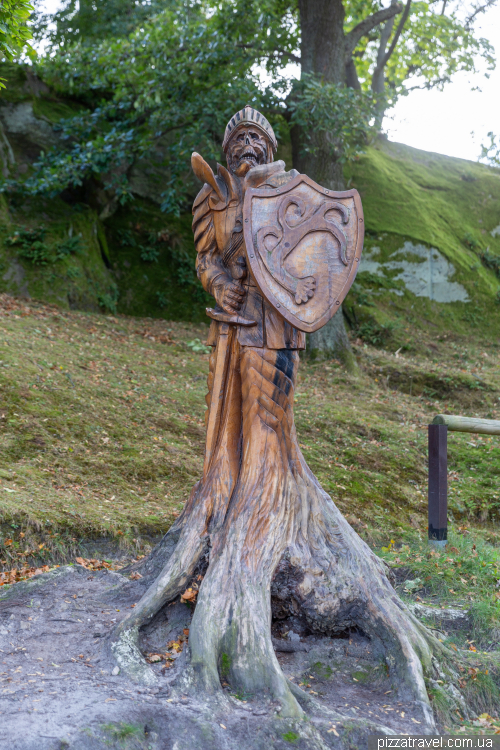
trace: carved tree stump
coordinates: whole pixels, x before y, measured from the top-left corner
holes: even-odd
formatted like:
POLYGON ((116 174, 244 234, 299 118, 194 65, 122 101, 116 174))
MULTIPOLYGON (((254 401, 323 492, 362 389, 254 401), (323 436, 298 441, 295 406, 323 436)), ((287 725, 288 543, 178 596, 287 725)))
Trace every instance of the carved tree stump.
POLYGON ((359 627, 386 663, 400 700, 417 702, 427 731, 434 727, 423 675, 432 668, 432 653, 445 650, 405 607, 389 584, 384 566, 348 524, 306 465, 297 441, 293 413, 294 390, 300 350, 305 346, 304 331, 315 332, 339 309, 360 263, 364 225, 358 192, 334 193, 272 158, 278 144, 268 121, 248 105, 229 121, 223 143, 229 168, 218 167, 217 177, 198 153, 192 156, 193 169, 204 184, 193 206, 198 273, 204 288, 215 297, 219 307, 208 311, 213 320, 208 342, 215 347, 210 362, 205 474, 194 488, 181 516, 141 568, 152 584, 132 612, 116 627, 109 644, 115 662, 133 679, 151 684, 157 679, 142 657, 139 646, 139 629, 151 622, 160 610, 182 594, 201 569, 205 570, 190 629, 187 664, 178 686, 180 690, 222 699, 221 673, 233 689, 255 694, 267 689, 280 703, 282 716, 299 717, 312 699, 285 677, 276 658, 271 635, 272 596, 277 609, 301 614, 311 632, 330 635, 359 627))
MULTIPOLYGON (((185 591, 205 555, 209 561, 198 596, 189 636, 188 664, 179 687, 183 693, 191 691, 222 695, 221 668, 232 688, 255 694, 267 688, 280 703, 283 716, 301 716, 310 696, 284 677, 275 654, 271 636, 271 598, 292 612, 303 614, 312 633, 333 634, 358 626, 372 641, 374 647, 385 660, 400 700, 418 702, 428 731, 434 726, 423 674, 431 671, 433 653, 445 652, 442 646, 402 604, 389 582, 384 565, 352 529, 308 468, 297 443, 293 415, 294 387, 299 358, 296 351, 274 351, 242 347, 233 340, 221 421, 221 437, 207 475, 194 487, 183 513, 140 570, 153 581, 136 608, 114 631, 110 647, 117 664, 136 681, 152 684, 157 680, 143 658, 138 645, 139 629, 153 619, 160 609, 185 591)), ((213 356, 209 384, 213 383, 213 356)))

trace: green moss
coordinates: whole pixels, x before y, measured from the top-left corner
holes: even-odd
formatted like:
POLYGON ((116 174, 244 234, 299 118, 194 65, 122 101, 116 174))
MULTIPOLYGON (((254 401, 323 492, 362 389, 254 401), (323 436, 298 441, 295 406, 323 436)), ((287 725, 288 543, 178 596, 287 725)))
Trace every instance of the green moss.
POLYGON ((311 668, 311 670, 316 674, 322 679, 330 679, 334 673, 331 667, 320 662, 315 662, 311 668))
POLYGON ((194 322, 206 320, 205 308, 213 303, 213 299, 205 293, 196 275, 195 268, 196 255, 192 235, 191 224, 192 216, 186 214, 178 219, 165 216, 156 205, 149 201, 138 199, 131 204, 118 210, 106 223, 106 239, 111 265, 119 289, 118 311, 127 314, 190 321, 194 322))
POLYGON ((384 232, 408 238, 438 248, 457 268, 459 282, 471 285, 471 265, 475 268, 474 280, 479 284, 471 290, 493 297, 498 287, 494 274, 477 262, 477 256, 464 238, 473 238, 477 248, 490 248, 491 253, 500 254, 500 237, 489 234, 499 224, 500 210, 500 171, 477 163, 426 152, 403 145, 381 140, 367 150, 355 165, 350 176, 352 186, 359 190, 362 198, 367 231, 377 233, 384 232))
POLYGON ((296 742, 300 739, 300 735, 292 731, 287 731, 289 732, 284 733, 281 735, 285 741, 292 743, 296 742))
POLYGON ((228 678, 231 666, 231 659, 226 653, 222 653, 220 660, 220 674, 222 679, 226 679, 228 678))
POLYGON ((68 119, 73 117, 84 108, 77 103, 71 102, 69 103, 44 96, 33 98, 33 111, 36 117, 42 119, 47 120, 51 123, 57 123, 63 119, 68 119))
POLYGON ((113 311, 116 306, 117 291, 115 279, 105 265, 98 237, 102 230, 96 211, 89 208, 72 207, 58 199, 47 200, 39 198, 26 200, 20 205, 13 201, 9 208, 4 198, 0 208, 0 291, 47 301, 64 308, 113 311), (36 245, 16 242, 16 231, 39 238, 36 245))
POLYGON ((102 729, 115 740, 122 742, 133 737, 144 737, 144 724, 139 724, 135 725, 122 722, 115 724, 112 723, 103 725, 102 729))
POLYGON ((0 65, 0 77, 5 81, 5 88, 0 91, 0 102, 7 102, 16 103, 30 99, 32 95, 28 85, 24 66, 17 64, 3 61, 0 65))

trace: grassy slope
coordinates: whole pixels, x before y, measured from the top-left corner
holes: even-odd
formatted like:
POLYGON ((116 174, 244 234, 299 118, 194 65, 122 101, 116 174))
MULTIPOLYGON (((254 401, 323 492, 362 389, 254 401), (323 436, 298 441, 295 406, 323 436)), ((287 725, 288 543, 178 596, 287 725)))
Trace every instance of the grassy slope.
POLYGON ((351 184, 359 189, 363 202, 367 231, 364 249, 378 246, 382 263, 407 240, 435 247, 451 261, 456 270, 453 278, 466 288, 471 301, 440 304, 423 297, 416 297, 406 290, 402 282, 393 280, 397 271, 386 270, 383 278, 364 272, 359 274, 346 304, 346 310, 353 326, 364 339, 395 350, 400 347, 425 353, 420 334, 424 328, 431 338, 451 333, 469 337, 479 334, 493 343, 500 338, 500 276, 484 264, 481 257, 485 252, 494 258, 500 258, 500 237, 490 234, 500 223, 500 172, 475 163, 420 151, 400 144, 379 141, 360 158, 350 176, 351 184), (404 293, 401 297, 393 293, 395 289, 404 293))
POLYGON ((477 163, 423 151, 399 144, 380 140, 359 159, 351 176, 352 185, 358 188, 362 197, 368 230, 376 233, 387 232, 413 239, 438 248, 455 264, 462 283, 469 278, 472 264, 481 290, 492 295, 498 287, 493 275, 483 268, 471 246, 500 255, 500 234, 494 237, 490 234, 500 223, 500 171, 477 163))
MULTIPOLYGON (((1 507, 4 521, 19 524, 30 520, 34 528, 52 526, 77 536, 121 532, 128 537, 142 533, 159 534, 165 530, 199 474, 202 460, 205 381, 208 364, 207 354, 192 349, 187 343, 205 337, 206 326, 63 311, 34 303, 13 303, 5 296, 0 327, 2 411, 2 470, 16 473, 14 480, 2 479, 1 507)), ((444 411, 500 417, 499 347, 488 342, 449 336, 439 340, 423 331, 420 344, 427 347, 427 353, 395 354, 359 343, 355 348, 360 364, 358 375, 348 375, 336 362, 302 362, 297 399, 297 427, 308 462, 344 512, 391 536, 425 528, 426 456, 426 425, 434 414, 444 411), (411 383, 421 383, 425 376, 434 387, 428 396, 424 386, 409 393, 411 383)), ((496 439, 456 434, 450 437, 451 510, 457 521, 482 521, 492 535, 499 516, 500 450, 496 439)))

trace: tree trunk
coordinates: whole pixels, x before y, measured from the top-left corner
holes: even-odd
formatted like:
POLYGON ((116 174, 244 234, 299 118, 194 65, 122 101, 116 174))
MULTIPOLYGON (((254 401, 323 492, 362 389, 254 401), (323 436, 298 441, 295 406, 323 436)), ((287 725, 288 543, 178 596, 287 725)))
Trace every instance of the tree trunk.
POLYGON ((351 371, 355 370, 357 365, 346 330, 342 308, 339 309, 327 325, 315 332, 307 335, 307 355, 312 358, 328 358, 332 357, 339 360, 351 371))
MULTIPOLYGON (((345 13, 342 0, 299 0, 299 6, 301 33, 301 73, 318 75, 325 81, 344 85, 346 76, 344 22, 345 13)), ((313 151, 305 151, 305 134, 302 128, 295 126, 291 131, 293 167, 300 172, 308 175, 324 187, 335 190, 345 190, 342 163, 333 156, 332 141, 336 135, 323 132, 317 133, 312 140, 313 151)), ((355 361, 347 334, 341 309, 322 330, 308 337, 308 349, 313 355, 334 356, 347 364, 351 370, 355 365, 355 361)))
MULTIPOLYGON (((312 74, 320 77, 326 82, 341 84, 345 83, 345 41, 343 25, 345 13, 342 0, 300 0, 299 5, 301 32, 301 76, 312 74)), ((318 133, 313 141, 314 151, 305 151, 305 134, 301 128, 293 127, 292 134, 293 167, 302 173, 307 174, 323 186, 335 190, 345 189, 341 163, 332 156, 331 141, 334 134, 318 133)))
POLYGON ((387 50, 387 46, 395 23, 395 17, 388 20, 382 29, 379 47, 377 53, 377 62, 372 77, 372 90, 374 94, 379 95, 376 107, 375 123, 374 125, 379 134, 382 130, 382 125, 386 108, 386 104, 383 97, 385 90, 385 58, 387 50))
MULTIPOLYGON (((181 696, 189 693, 223 705, 226 699, 220 682, 227 680, 233 690, 253 694, 270 693, 279 703, 281 716, 302 717, 312 698, 284 677, 274 650, 271 633, 272 607, 304 618, 311 632, 330 636, 356 626, 371 639, 373 649, 384 659, 398 700, 409 703, 422 722, 421 731, 431 732, 434 724, 423 676, 431 671, 433 652, 443 652, 443 646, 418 622, 397 597, 386 576, 385 567, 348 524, 306 465, 298 444, 293 417, 294 389, 299 359, 296 351, 241 347, 234 336, 224 373, 225 392, 220 408, 218 441, 204 476, 195 486, 182 515, 140 570, 151 584, 132 612, 115 629, 109 643, 110 655, 122 670, 140 684, 155 685, 158 679, 144 660, 139 647, 139 630, 153 620, 158 613, 204 575, 191 624, 187 664, 175 688, 181 696)), ((208 405, 210 409, 217 356, 214 351, 210 364, 208 405)), ((327 710, 315 704, 315 711, 327 710)))

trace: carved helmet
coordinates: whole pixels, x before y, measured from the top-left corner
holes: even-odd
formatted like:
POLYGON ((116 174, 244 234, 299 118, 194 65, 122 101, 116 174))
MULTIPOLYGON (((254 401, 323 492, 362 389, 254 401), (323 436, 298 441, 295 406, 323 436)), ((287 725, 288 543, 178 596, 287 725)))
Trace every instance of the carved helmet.
POLYGON ((277 140, 272 127, 266 118, 259 112, 249 105, 247 105, 242 109, 235 113, 228 123, 226 127, 222 147, 225 154, 228 148, 229 143, 238 127, 251 125, 257 128, 267 136, 272 146, 274 154, 277 149, 277 140))

